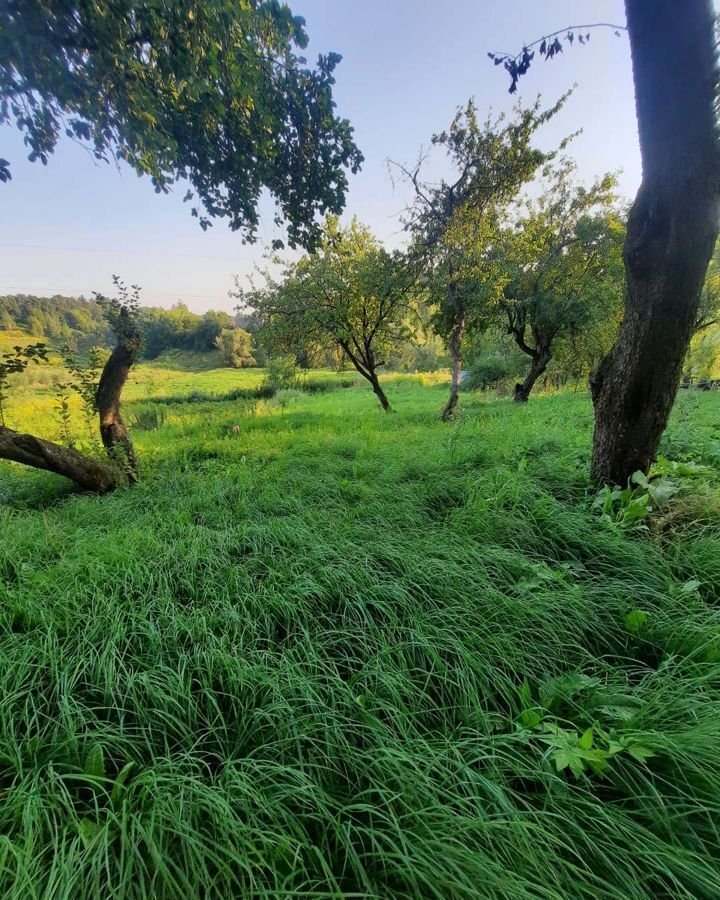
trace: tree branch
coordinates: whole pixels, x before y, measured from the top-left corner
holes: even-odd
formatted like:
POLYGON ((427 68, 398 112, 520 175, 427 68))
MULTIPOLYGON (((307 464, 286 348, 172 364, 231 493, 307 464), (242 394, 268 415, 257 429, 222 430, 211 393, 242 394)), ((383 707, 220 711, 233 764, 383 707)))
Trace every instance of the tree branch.
POLYGON ((628 31, 627 26, 604 22, 597 23, 570 25, 540 37, 534 41, 523 45, 523 50, 519 53, 514 54, 502 51, 491 51, 493 56, 514 59, 519 58, 525 50, 529 50, 545 41, 547 41, 560 35, 579 30, 594 28, 610 28, 616 31, 628 31))
POLYGON ((0 458, 46 470, 68 478, 83 489, 104 493, 112 490, 124 481, 123 476, 113 467, 69 448, 41 439, 29 434, 21 433, 0 425, 0 458))

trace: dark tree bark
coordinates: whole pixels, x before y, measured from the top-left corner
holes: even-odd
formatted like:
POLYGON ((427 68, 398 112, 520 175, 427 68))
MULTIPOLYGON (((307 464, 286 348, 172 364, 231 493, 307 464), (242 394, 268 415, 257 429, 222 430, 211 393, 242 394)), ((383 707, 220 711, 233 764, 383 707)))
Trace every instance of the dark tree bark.
POLYGON ((458 313, 450 338, 450 350, 452 371, 450 395, 441 415, 443 421, 449 421, 453 416, 458 402, 462 371, 462 344, 466 327, 466 317, 464 313, 458 313))
POLYGON ((349 342, 340 340, 339 345, 350 360, 355 368, 370 384, 384 411, 389 413, 391 409, 389 401, 380 384, 376 369, 386 363, 376 360, 370 341, 366 341, 364 346, 351 346, 349 342))
POLYGON ((368 379, 370 381, 373 391, 378 399, 382 408, 386 412, 391 411, 390 403, 380 384, 379 380, 374 372, 369 374, 368 379))
POLYGON ((105 493, 115 488, 119 482, 117 470, 112 466, 87 456, 73 449, 1 426, 0 431, 0 458, 53 472, 69 479, 82 489, 105 493))
POLYGON ((653 460, 678 389, 682 367, 694 325, 703 281, 717 236, 720 192, 720 162, 714 105, 717 79, 713 13, 709 0, 626 0, 643 171, 642 183, 630 214, 624 251, 627 287, 625 312, 617 342, 590 382, 596 414, 591 475, 596 482, 625 484, 635 470, 647 471, 653 460))
POLYGON ((515 387, 514 398, 514 402, 527 402, 533 387, 537 380, 546 370, 549 363, 552 358, 552 353, 548 350, 541 350, 531 356, 531 367, 528 374, 522 383, 516 383, 515 387))
POLYGON ((120 397, 136 355, 140 339, 140 334, 136 332, 128 336, 120 336, 103 370, 97 389, 96 400, 100 422, 100 434, 104 446, 112 458, 116 459, 120 456, 120 462, 127 472, 128 481, 133 482, 137 481, 138 463, 132 442, 120 412, 120 397))
MULTIPOLYGON (((552 329, 543 330, 536 325, 531 324, 530 329, 533 343, 529 344, 526 339, 527 323, 527 314, 521 303, 516 306, 505 305, 505 314, 507 318, 507 334, 513 338, 518 348, 531 359, 531 366, 527 376, 522 383, 516 383, 514 393, 514 402, 527 402, 530 394, 536 382, 543 374, 552 358, 552 344, 557 332, 552 329)), ((510 292, 506 286, 505 295, 508 300, 517 300, 518 298, 510 292)))

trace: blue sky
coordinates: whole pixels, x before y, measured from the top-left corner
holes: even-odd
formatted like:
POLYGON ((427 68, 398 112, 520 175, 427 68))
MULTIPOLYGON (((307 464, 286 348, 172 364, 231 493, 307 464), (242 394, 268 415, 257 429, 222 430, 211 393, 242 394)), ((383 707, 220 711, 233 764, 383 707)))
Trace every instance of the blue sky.
MULTIPOLYGON (((311 41, 308 58, 332 49, 342 54, 335 92, 339 112, 351 120, 366 160, 362 172, 351 180, 346 215, 356 215, 392 245, 403 241, 398 216, 409 197, 403 187, 392 187, 386 165, 387 157, 410 164, 431 135, 447 126, 456 108, 474 95, 482 118, 489 109, 499 112, 513 107, 506 74, 487 60, 487 50, 515 50, 534 38, 563 26, 601 21, 625 23, 622 0, 444 0, 298 0, 289 4, 295 13, 305 16, 311 41)), ((0 154, 12 161, 13 181, 0 187, 0 293, 76 294, 110 290, 112 273, 142 286, 144 303, 167 306, 181 298, 195 312, 211 308, 232 310, 234 303, 228 296, 236 273, 242 279, 263 259, 263 244, 277 235, 268 206, 257 244, 248 247, 220 221, 203 233, 183 203, 181 186, 168 196, 156 195, 148 179, 93 160, 87 151, 68 141, 61 142, 47 167, 27 162, 21 137, 10 127, 0 128, 0 154)), ((583 179, 619 169, 621 193, 632 198, 641 178, 628 40, 599 29, 585 48, 576 45, 557 60, 536 64, 520 84, 519 97, 531 103, 539 92, 549 104, 576 82, 578 87, 562 112, 544 130, 539 143, 550 146, 568 133, 584 129, 570 147, 583 179)))

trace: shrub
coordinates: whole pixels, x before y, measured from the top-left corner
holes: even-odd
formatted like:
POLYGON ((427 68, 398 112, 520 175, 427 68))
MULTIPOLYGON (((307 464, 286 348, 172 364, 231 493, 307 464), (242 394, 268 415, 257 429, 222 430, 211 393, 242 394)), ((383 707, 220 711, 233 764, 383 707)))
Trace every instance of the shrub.
POLYGON ((523 371, 524 360, 516 353, 486 352, 478 355, 470 365, 467 376, 462 384, 464 390, 482 390, 495 386, 504 379, 518 377, 523 371))
POLYGON ((156 430, 164 425, 166 420, 166 414, 164 410, 155 406, 148 406, 139 408, 135 410, 131 423, 132 427, 144 431, 152 431, 156 430))
POLYGON ((290 357, 286 356, 276 356, 268 360, 264 384, 276 390, 296 387, 297 379, 295 360, 290 357))
POLYGON ((224 329, 215 340, 215 344, 220 351, 224 364, 231 368, 242 368, 256 366, 257 362, 253 354, 252 337, 245 329, 239 328, 224 329))

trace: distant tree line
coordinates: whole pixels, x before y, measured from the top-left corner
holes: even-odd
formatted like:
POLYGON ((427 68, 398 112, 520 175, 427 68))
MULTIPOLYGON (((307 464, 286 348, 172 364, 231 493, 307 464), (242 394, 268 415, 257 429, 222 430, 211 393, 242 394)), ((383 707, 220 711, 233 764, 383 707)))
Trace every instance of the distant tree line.
MULTIPOLYGON (((188 350, 203 352, 219 349, 223 360, 230 367, 261 365, 264 361, 264 354, 253 346, 252 332, 256 329, 252 316, 239 314, 234 316, 222 311, 211 310, 201 315, 193 313, 181 301, 171 308, 141 307, 138 312, 138 322, 144 336, 140 356, 145 359, 155 359, 168 350, 188 350)), ((86 352, 94 346, 110 348, 114 345, 114 337, 105 317, 101 304, 95 299, 65 297, 58 295, 49 298, 29 295, 0 296, 0 331, 23 331, 32 337, 45 338, 47 343, 58 348, 67 347, 73 351, 86 352)))
POLYGON ((75 350, 86 350, 95 345, 110 347, 113 341, 111 332, 100 305, 96 300, 61 296, 42 297, 21 294, 0 297, 0 330, 7 331, 20 330, 32 336, 46 338, 49 343, 68 346, 75 350))

